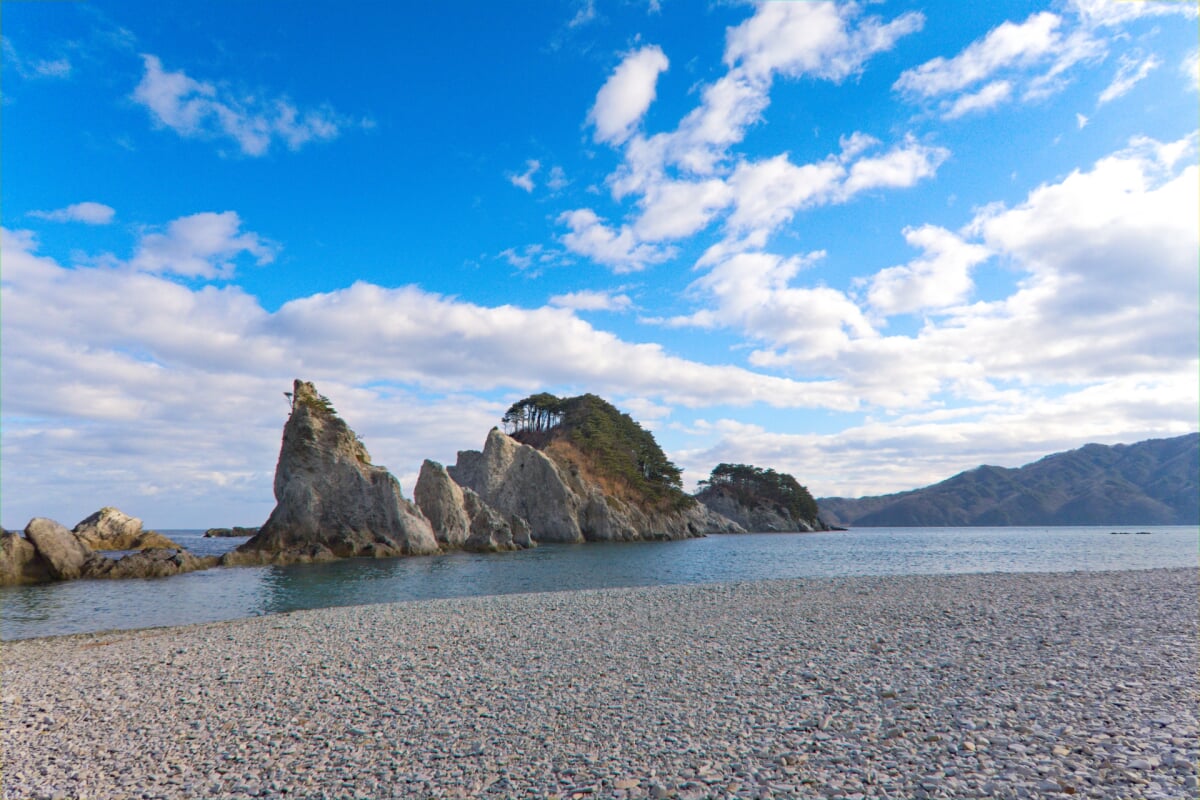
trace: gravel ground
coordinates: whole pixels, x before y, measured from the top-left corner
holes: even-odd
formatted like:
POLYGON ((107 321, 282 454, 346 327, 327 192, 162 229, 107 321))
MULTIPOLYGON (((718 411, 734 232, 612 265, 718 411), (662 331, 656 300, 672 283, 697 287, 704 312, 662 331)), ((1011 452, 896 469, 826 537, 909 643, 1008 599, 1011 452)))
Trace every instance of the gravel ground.
POLYGON ((420 798, 425 797, 699 798, 810 797, 1020 797, 1196 798, 1199 574, 1193 569, 1133 572, 830 579, 644 588, 460 599, 332 609, 177 628, 28 640, 3 644, 1 753, 4 797, 170 798, 184 797, 420 798))

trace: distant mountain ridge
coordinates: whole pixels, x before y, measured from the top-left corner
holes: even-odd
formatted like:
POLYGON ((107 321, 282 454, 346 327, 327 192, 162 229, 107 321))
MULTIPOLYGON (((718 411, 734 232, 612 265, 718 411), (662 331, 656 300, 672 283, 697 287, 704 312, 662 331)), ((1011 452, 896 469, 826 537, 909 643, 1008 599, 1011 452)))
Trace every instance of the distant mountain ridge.
POLYGON ((1055 525, 1087 524, 1142 525, 1200 524, 1200 432, 1172 438, 1149 440, 1129 445, 1089 444, 1075 450, 1050 455, 1017 469, 984 465, 924 488, 889 495, 859 498, 822 498, 817 500, 822 519, 831 524, 857 527, 1055 525))

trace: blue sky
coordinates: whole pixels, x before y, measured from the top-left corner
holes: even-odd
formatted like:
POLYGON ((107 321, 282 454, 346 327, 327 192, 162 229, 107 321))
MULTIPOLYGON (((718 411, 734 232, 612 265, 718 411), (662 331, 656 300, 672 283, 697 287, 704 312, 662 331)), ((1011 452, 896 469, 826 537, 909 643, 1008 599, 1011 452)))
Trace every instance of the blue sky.
POLYGON ((453 463, 457 449, 477 448, 511 402, 534 391, 602 394, 652 430, 692 485, 722 460, 791 471, 818 496, 872 494, 922 486, 984 462, 1014 467, 1059 449, 1182 434, 1198 428, 1197 4, 1184 2, 822 3, 539 2, 516 14, 503 4, 95 3, 5 3, 3 13, 3 79, 0 522, 11 529, 43 515, 69 524, 109 504, 161 528, 260 523, 272 508, 271 481, 292 378, 313 380, 409 491, 424 457, 453 463))

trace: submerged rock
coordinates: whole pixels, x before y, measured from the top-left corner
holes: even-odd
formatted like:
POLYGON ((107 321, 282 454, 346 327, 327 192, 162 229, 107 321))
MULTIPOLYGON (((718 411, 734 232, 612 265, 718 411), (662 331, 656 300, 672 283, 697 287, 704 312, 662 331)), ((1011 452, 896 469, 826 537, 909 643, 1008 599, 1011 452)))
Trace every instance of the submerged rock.
POLYGON ((403 497, 398 481, 384 468, 372 465, 365 446, 311 383, 298 380, 294 383, 292 411, 285 426, 273 489, 278 504, 255 537, 221 559, 223 564, 274 563, 320 560, 335 557, 412 555, 438 552, 439 547, 429 522, 415 505, 403 497))
POLYGON ((118 559, 95 555, 86 565, 84 578, 143 578, 164 577, 208 568, 217 565, 219 558, 215 556, 198 557, 185 550, 174 550, 155 548, 130 554, 118 559))
POLYGON ((140 550, 160 548, 182 550, 181 546, 164 536, 154 531, 144 531, 142 520, 127 515, 113 507, 104 507, 78 523, 72 531, 79 540, 90 549, 103 551, 140 550))

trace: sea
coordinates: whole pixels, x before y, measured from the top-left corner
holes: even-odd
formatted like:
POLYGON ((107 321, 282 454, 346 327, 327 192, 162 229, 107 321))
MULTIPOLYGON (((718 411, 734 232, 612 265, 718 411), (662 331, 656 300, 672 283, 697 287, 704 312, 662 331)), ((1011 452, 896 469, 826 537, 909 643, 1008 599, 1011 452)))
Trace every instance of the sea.
MULTIPOLYGON (((760 533, 714 536, 671 542, 548 544, 524 551, 488 554, 464 553, 393 559, 349 559, 327 564, 259 567, 218 568, 166 578, 126 580, 83 580, 25 587, 0 587, 0 640, 202 623, 317 608, 442 598, 619 587, 874 575, 932 575, 962 573, 1102 571, 1178 567, 1200 568, 1200 526, 1086 526, 1078 527, 868 528, 822 533, 760 533)), ((200 530, 163 530, 166 535, 198 555, 220 554, 245 542, 243 538, 204 538, 200 530)))

